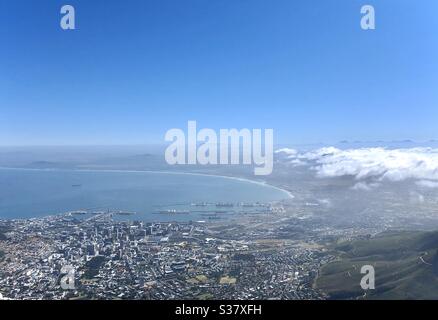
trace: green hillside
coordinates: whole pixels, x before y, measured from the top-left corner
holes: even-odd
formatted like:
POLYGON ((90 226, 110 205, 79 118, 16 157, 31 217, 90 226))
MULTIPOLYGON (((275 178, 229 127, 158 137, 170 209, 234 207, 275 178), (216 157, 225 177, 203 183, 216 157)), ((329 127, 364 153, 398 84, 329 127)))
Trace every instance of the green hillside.
POLYGON ((324 291, 333 299, 354 299, 358 298, 377 299, 438 299, 438 232, 386 232, 371 239, 337 244, 333 249, 339 253, 339 259, 323 267, 315 283, 316 287, 324 291), (374 265, 376 278, 375 285, 375 290, 370 290, 364 295, 365 291, 360 286, 360 281, 363 276, 360 272, 362 265, 374 265))

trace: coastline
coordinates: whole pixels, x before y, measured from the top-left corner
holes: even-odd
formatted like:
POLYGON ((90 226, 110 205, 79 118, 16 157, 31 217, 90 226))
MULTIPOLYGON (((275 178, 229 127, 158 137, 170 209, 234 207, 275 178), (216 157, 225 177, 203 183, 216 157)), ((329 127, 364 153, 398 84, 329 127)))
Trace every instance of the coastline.
POLYGON ((264 181, 260 181, 252 180, 248 178, 229 176, 217 174, 213 174, 192 172, 185 172, 165 171, 143 170, 134 170, 112 169, 64 169, 48 168, 44 169, 36 168, 5 167, 4 167, 0 167, 0 170, 17 170, 40 171, 60 171, 83 172, 103 172, 112 173, 110 172, 119 173, 141 173, 164 174, 191 175, 197 176, 212 177, 227 179, 250 183, 274 189, 282 192, 287 195, 287 199, 294 199, 295 197, 292 193, 287 190, 271 184, 269 184, 264 181))

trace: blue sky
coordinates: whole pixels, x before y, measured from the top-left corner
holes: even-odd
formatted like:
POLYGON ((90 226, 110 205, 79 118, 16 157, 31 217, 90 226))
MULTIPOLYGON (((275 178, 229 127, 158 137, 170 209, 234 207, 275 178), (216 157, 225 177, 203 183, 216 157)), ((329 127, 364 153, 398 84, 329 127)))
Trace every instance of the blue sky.
POLYGON ((207 0, 82 0, 60 1, 6 0, 0 2, 0 145, 139 144, 164 142, 164 133, 171 128, 185 128, 188 120, 197 120, 199 127, 220 128, 274 128, 276 143, 336 142, 343 139, 353 140, 438 139, 438 2, 434 0, 384 0, 379 1, 357 0, 207 0), (63 4, 72 4, 76 10, 76 31, 64 31, 59 27, 60 9, 63 4), (360 7, 365 4, 373 4, 376 10, 376 31, 363 31, 360 27, 360 7))

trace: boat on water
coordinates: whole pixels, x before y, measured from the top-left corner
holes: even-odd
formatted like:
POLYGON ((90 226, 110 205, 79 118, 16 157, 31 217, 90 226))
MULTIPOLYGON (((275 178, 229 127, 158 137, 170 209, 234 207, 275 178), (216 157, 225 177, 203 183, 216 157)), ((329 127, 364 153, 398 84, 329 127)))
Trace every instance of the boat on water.
POLYGON ((112 213, 115 213, 113 214, 125 216, 133 215, 137 214, 135 212, 121 211, 116 211, 112 213))
POLYGON ((152 213, 155 214, 166 214, 171 215, 186 214, 190 214, 190 211, 186 210, 182 210, 171 209, 167 210, 162 210, 155 212, 152 213))
POLYGON ((78 211, 74 211, 68 212, 68 215, 72 216, 73 215, 84 215, 88 213, 88 211, 82 210, 76 210, 78 211))
POLYGON ((216 203, 216 207, 232 207, 235 205, 232 203, 216 203))
POLYGON ((191 203, 191 206, 202 207, 210 206, 212 204, 210 204, 206 202, 203 202, 199 203, 191 203))

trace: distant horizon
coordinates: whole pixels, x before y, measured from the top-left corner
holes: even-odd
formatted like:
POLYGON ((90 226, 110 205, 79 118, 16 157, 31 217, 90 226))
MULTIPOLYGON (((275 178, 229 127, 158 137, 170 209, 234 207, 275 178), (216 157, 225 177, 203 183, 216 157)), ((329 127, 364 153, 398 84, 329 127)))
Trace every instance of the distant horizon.
MULTIPOLYGON (((288 143, 274 143, 274 146, 278 147, 285 146, 297 146, 324 145, 328 146, 331 145, 354 144, 359 144, 364 143, 368 144, 377 143, 408 143, 417 144, 434 143, 438 143, 438 139, 432 139, 420 140, 407 139, 385 140, 342 140, 334 142, 326 142, 322 141, 316 142, 312 142, 304 143, 306 142, 288 143)), ((16 147, 18 148, 59 147, 127 147, 145 147, 149 146, 156 147, 165 147, 169 144, 165 142, 153 142, 149 143, 137 143, 115 144, 47 144, 37 144, 33 145, 29 144, 11 145, 0 145, 0 148, 12 148, 16 147)))

